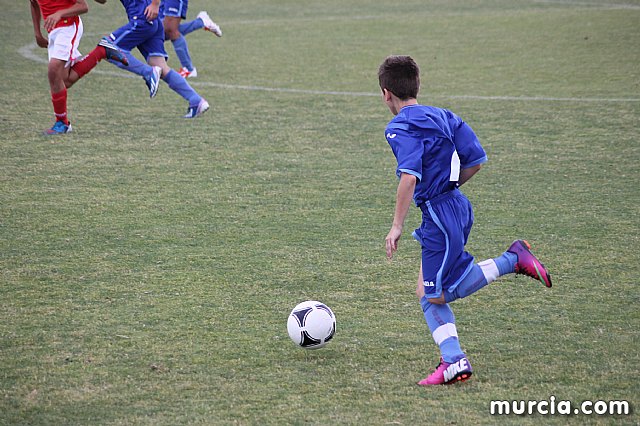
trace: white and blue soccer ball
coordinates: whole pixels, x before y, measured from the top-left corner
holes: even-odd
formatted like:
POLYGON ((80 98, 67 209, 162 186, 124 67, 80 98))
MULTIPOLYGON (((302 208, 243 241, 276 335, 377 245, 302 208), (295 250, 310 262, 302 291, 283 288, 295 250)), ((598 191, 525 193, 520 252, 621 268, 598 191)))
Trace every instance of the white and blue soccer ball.
POLYGON ((293 342, 305 349, 318 349, 324 347, 334 336, 336 329, 336 319, 334 314, 328 306, 318 301, 305 301, 295 306, 288 317, 287 325, 288 333, 293 342))

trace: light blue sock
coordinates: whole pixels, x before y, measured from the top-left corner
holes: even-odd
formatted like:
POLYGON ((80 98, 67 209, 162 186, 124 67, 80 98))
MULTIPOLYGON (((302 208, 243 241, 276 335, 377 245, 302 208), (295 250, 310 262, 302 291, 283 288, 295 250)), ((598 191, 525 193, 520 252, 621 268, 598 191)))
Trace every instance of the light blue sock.
POLYGON ((493 259, 498 267, 500 276, 515 272, 515 265, 517 262, 517 255, 511 252, 505 251, 500 257, 493 259))
POLYGON ((465 357, 464 353, 461 349, 458 338, 454 315, 448 304, 437 305, 429 303, 425 297, 422 297, 421 303, 425 319, 430 330, 434 340, 439 347, 443 360, 448 363, 453 363, 465 357))
POLYGON ((170 88, 181 96, 189 102, 189 106, 192 107, 197 106, 202 98, 187 82, 179 73, 171 69, 164 77, 163 75, 163 80, 168 84, 170 88))
POLYGON ((188 22, 184 22, 180 24, 179 28, 179 32, 183 35, 186 35, 194 31, 204 28, 204 24, 202 20, 200 18, 196 18, 196 19, 188 22))
POLYGON ((109 60, 109 62, 124 70, 134 73, 143 77, 148 76, 153 72, 153 68, 147 64, 141 61, 134 56, 129 52, 124 52, 127 58, 129 65, 125 66, 119 62, 109 60))
POLYGON ((448 303, 457 299, 466 297, 476 292, 496 279, 500 276, 514 272, 515 264, 517 261, 517 255, 509 252, 504 252, 501 256, 475 264, 467 275, 454 290, 453 292, 445 292, 445 301, 448 303))
POLYGON ((180 37, 172 41, 173 46, 177 56, 182 66, 186 68, 190 71, 193 71, 193 66, 189 52, 188 45, 186 40, 181 34, 180 37))

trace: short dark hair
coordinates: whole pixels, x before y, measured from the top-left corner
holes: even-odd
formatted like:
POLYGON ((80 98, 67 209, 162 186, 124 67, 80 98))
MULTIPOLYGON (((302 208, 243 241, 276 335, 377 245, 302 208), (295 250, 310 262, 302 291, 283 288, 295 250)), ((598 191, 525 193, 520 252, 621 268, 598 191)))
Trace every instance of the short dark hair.
POLYGON ((417 98, 420 85, 420 71, 418 66, 414 60, 409 56, 397 56, 388 56, 380 66, 378 72, 379 82, 381 89, 386 89, 402 100, 406 100, 412 98, 417 98))

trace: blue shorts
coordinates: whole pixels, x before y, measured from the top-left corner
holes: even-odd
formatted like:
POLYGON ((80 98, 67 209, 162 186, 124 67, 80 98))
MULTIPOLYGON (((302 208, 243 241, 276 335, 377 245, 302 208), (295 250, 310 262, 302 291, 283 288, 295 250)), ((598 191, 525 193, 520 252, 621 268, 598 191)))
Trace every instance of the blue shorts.
POLYGON ((112 32, 110 36, 111 40, 123 51, 130 52, 135 48, 139 50, 146 60, 151 56, 157 56, 168 57, 164 47, 164 28, 161 21, 158 18, 151 22, 144 20, 133 19, 127 24, 112 32))
POLYGON ((423 213, 421 226, 414 231, 413 235, 420 243, 422 247, 422 267, 426 298, 439 298, 445 290, 451 292, 455 289, 460 282, 470 271, 474 263, 474 257, 464 250, 474 219, 473 210, 471 204, 465 195, 457 189, 455 189, 428 201, 420 206, 423 213))
POLYGON ((164 6, 164 15, 172 17, 179 17, 182 19, 186 19, 188 6, 188 0, 164 0, 163 4, 164 6))

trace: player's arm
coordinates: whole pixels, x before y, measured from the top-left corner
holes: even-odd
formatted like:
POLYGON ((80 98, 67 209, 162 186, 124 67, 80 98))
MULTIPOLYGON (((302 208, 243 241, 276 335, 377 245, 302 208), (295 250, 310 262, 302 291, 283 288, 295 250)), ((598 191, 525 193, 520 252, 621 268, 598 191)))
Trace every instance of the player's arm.
POLYGON ((160 0, 152 0, 150 4, 146 7, 144 12, 145 16, 148 21, 152 21, 158 17, 160 4, 160 0))
POLYGON ((48 40, 43 35, 41 29, 41 13, 39 5, 36 0, 30 0, 30 8, 31 12, 35 38, 38 46, 44 48, 48 47, 48 40))
POLYGON ((46 18, 44 22, 44 26, 47 32, 51 32, 59 21, 64 18, 78 16, 87 12, 88 12, 88 6, 85 0, 76 0, 75 4, 65 9, 60 10, 52 14, 46 18))
POLYGON ((387 257, 391 259, 398 246, 398 242, 401 236, 405 219, 408 213, 412 200, 417 180, 416 176, 406 173, 401 173, 396 195, 396 203, 394 217, 392 226, 385 240, 387 257))
POLYGON ((458 182, 458 186, 462 185, 470 179, 479 171, 482 166, 482 164, 477 164, 477 165, 462 169, 460 172, 460 174, 458 182))

